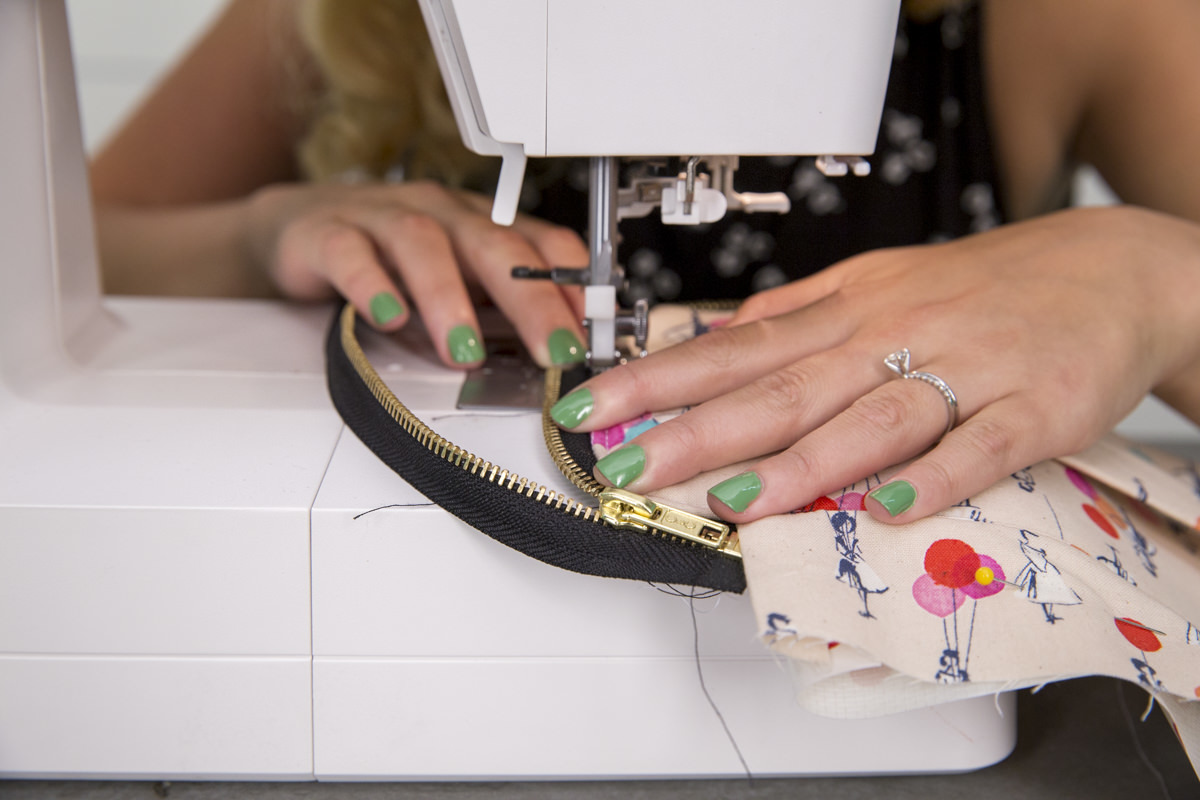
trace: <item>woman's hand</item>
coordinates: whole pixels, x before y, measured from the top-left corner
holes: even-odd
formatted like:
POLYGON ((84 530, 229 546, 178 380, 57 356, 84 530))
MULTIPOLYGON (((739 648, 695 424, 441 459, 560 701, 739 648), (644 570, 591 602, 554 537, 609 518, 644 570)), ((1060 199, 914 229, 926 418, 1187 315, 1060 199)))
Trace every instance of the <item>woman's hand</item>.
POLYGON ((260 189, 250 201, 247 225, 248 244, 256 260, 265 264, 277 286, 289 297, 305 300, 325 298, 336 291, 356 307, 362 317, 383 331, 400 329, 411 316, 410 303, 416 306, 443 362, 453 366, 473 366, 484 359, 484 349, 468 288, 481 287, 512 323, 535 359, 543 365, 581 362, 585 353, 579 338, 582 296, 544 281, 519 281, 511 278, 511 267, 585 266, 589 258, 585 244, 570 230, 524 216, 509 229, 490 222, 488 199, 428 182, 380 185, 321 185, 283 184, 260 189))
POLYGON ((604 428, 647 412, 691 405, 692 410, 641 435, 598 463, 597 478, 644 493, 715 468, 772 453, 745 473, 710 490, 709 505, 722 518, 740 522, 788 511, 902 461, 920 456, 867 498, 868 511, 883 521, 906 522, 937 512, 987 487, 1003 476, 1044 458, 1074 453, 1088 446, 1127 414, 1147 391, 1180 375, 1196 375, 1200 354, 1200 227, 1171 217, 1130 208, 1072 210, 945 244, 873 252, 848 260, 808 279, 750 298, 732 325, 598 376, 554 407, 556 420, 579 431, 604 428), (936 386, 919 380, 900 380, 885 367, 883 358, 905 346, 912 351, 913 368, 941 377, 958 396, 958 425, 946 434, 948 403, 936 386))

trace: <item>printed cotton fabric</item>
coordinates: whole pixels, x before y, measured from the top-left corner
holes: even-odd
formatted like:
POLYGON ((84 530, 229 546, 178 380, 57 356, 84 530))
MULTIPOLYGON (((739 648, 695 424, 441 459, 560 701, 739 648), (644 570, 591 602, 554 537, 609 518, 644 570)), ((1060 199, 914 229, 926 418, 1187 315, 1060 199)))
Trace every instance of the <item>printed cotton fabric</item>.
POLYGON ((969 696, 1085 675, 1105 674, 1137 682, 1152 692, 1195 701, 1200 684, 1200 576, 1195 550, 1200 538, 1200 480, 1194 464, 1110 436, 1081 456, 1038 464, 1011 475, 983 493, 929 519, 899 528, 874 521, 862 508, 862 495, 889 476, 879 475, 792 513, 741 527, 748 582, 765 642, 799 662, 807 681, 802 700, 811 710, 842 716, 886 713, 952 696, 969 696))
MULTIPOLYGON (((1110 675, 1146 687, 1172 718, 1195 767, 1200 758, 1200 475, 1194 462, 1110 435, 1081 455, 1039 463, 1008 476, 984 492, 930 518, 903 527, 878 523, 863 508, 863 496, 899 470, 898 466, 790 512, 739 527, 749 589, 763 643, 789 659, 796 673, 799 702, 808 710, 828 716, 865 717, 1087 675, 1110 675)), ((660 306, 653 320, 658 348, 721 324, 717 315, 660 306)), ((698 513, 708 513, 704 493, 716 483, 753 467, 748 463, 731 466, 653 494, 654 499, 698 513)), ((592 435, 598 456, 627 442, 668 415, 646 416, 592 435)))

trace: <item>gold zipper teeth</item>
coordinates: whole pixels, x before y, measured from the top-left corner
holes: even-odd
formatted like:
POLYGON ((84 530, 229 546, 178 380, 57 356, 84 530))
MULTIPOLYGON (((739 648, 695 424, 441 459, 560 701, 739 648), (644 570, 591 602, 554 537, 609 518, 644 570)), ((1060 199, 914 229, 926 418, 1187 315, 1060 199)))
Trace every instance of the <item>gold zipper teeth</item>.
MULTIPOLYGON (((373 368, 354 335, 355 309, 348 304, 343 310, 340 320, 340 332, 343 349, 357 373, 374 397, 407 434, 435 455, 451 464, 488 481, 585 520, 597 523, 601 522, 599 510, 500 467, 450 442, 433 431, 399 401, 373 368)), ((556 454, 555 460, 563 470, 562 461, 556 454)), ((592 480, 596 487, 602 488, 600 484, 592 480)), ((599 495, 598 489, 590 494, 599 495)), ((559 436, 559 447, 563 447, 559 436)))
POLYGON ((600 500, 600 508, 591 507, 491 463, 450 442, 432 430, 398 400, 373 368, 354 335, 356 311, 348 304, 340 317, 340 333, 343 349, 358 375, 378 402, 409 436, 435 455, 473 475, 584 520, 621 529, 631 529, 677 543, 714 549, 726 556, 741 559, 740 546, 735 529, 723 523, 670 508, 633 493, 604 486, 579 466, 567 451, 559 430, 546 410, 556 399, 561 387, 561 370, 547 370, 543 430, 547 446, 557 466, 573 485, 600 500), (626 511, 614 514, 614 504, 626 511))
POLYGON ((607 487, 595 480, 592 475, 583 469, 568 452, 562 437, 561 429, 556 425, 548 412, 548 408, 557 400, 561 390, 562 371, 558 368, 549 368, 545 374, 545 390, 544 411, 542 421, 544 439, 548 450, 561 473, 576 487, 594 497, 599 497, 607 487))
POLYGON ((686 303, 688 307, 698 311, 735 311, 741 306, 741 301, 725 299, 717 300, 702 300, 690 301, 686 303))

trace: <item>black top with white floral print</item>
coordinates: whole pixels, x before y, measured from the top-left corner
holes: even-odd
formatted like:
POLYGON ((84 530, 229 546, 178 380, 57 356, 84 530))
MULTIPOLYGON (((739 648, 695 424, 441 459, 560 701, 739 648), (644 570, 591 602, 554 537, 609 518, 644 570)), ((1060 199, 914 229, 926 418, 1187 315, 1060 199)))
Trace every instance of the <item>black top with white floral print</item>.
MULTIPOLYGON (((980 13, 976 3, 925 23, 901 18, 878 140, 868 177, 825 178, 810 157, 743 158, 736 180, 738 191, 787 191, 793 206, 788 215, 731 213, 715 224, 698 226, 665 226, 654 217, 622 221, 619 256, 628 276, 627 302, 645 296, 650 302, 741 297, 812 273, 865 250, 951 239, 996 226, 1004 219, 990 143, 981 49, 980 13)), ((540 216, 578 228, 586 225, 587 166, 584 161, 535 162, 526 187, 525 207, 540 216)))

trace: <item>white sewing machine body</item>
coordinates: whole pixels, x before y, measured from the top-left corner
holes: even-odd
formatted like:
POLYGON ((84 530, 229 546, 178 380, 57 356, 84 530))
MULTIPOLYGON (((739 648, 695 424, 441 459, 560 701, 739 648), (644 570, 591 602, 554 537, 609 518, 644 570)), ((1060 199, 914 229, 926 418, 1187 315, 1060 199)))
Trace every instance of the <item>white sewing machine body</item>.
POLYGON ((687 0, 618 0, 586 4, 571 0, 420 0, 464 144, 479 154, 503 156, 505 162, 496 199, 497 217, 512 219, 526 156, 711 156, 823 154, 866 155, 874 150, 891 58, 899 0, 748 0, 736 3, 687 0))
POLYGON ((694 225, 717 221, 728 211, 787 213, 791 203, 786 193, 740 193, 733 183, 740 155, 817 155, 817 166, 828 175, 866 174, 870 168, 860 156, 873 152, 887 86, 900 0, 744 0, 740 2, 670 0, 582 3, 571 0, 419 0, 463 143, 475 152, 503 158, 491 216, 499 224, 512 224, 517 211, 527 156, 589 156, 589 265, 549 265, 576 269, 553 280, 584 285, 587 364, 603 369, 622 358, 617 338, 632 333, 636 352, 645 348, 646 306, 627 311, 616 308, 623 272, 616 259, 618 219, 660 211, 662 223, 694 225), (643 160, 666 156, 685 156, 687 168, 675 175, 620 181, 618 156, 643 160))
MULTIPOLYGON (((329 311, 263 302, 104 298, 100 291, 62 0, 0 2, 1 173, 6 177, 0 207, 0 746, 0 776, 328 779, 446 779, 741 775, 741 768, 697 682, 688 602, 639 584, 586 577, 548 567, 505 548, 427 503, 347 433, 324 393, 322 341, 329 311)), ((1016 730, 1011 700, 1002 719, 988 698, 874 720, 840 721, 814 718, 795 707, 789 674, 760 644, 747 597, 698 602, 700 658, 708 688, 756 775, 965 770, 992 763, 1010 752, 1016 730)), ((536 413, 456 412, 461 374, 440 368, 426 349, 376 340, 369 345, 374 362, 399 397, 452 441, 567 492, 542 450, 536 413)))

